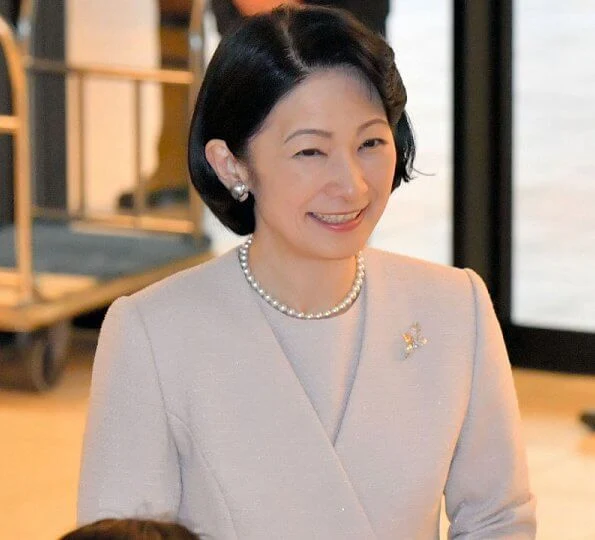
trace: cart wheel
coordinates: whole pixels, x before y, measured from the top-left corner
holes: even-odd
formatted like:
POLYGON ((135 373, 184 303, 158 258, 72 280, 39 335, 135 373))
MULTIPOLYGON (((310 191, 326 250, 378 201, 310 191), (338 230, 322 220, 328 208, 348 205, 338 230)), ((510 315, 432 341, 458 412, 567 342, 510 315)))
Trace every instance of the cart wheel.
POLYGON ((70 331, 70 321, 64 321, 47 328, 28 333, 3 333, 0 343, 0 386, 25 390, 42 391, 47 390, 56 384, 63 373, 66 363, 66 352, 70 331))

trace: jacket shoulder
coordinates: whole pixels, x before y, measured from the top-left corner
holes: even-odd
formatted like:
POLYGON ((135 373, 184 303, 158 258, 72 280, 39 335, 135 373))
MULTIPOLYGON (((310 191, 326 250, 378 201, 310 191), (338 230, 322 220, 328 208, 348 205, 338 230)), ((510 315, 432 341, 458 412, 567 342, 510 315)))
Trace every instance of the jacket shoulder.
POLYGON ((366 250, 368 267, 378 282, 376 289, 390 307, 405 304, 414 312, 431 313, 433 318, 450 327, 458 321, 467 328, 475 328, 477 316, 492 316, 494 309, 490 295, 481 277, 471 269, 461 269, 398 254, 394 254, 374 249, 366 250))
POLYGON ((234 249, 224 254, 201 264, 173 274, 131 295, 132 299, 141 311, 150 310, 154 307, 160 307, 174 304, 181 308, 186 303, 194 304, 211 302, 218 293, 225 290, 224 283, 237 279, 236 274, 238 270, 237 256, 234 249))
POLYGON ((366 250, 366 257, 369 264, 374 266, 378 272, 382 273, 388 282, 397 282, 410 288, 410 290, 423 289, 457 290, 464 289, 469 290, 470 281, 467 270, 428 261, 400 254, 393 253, 371 248, 366 250))

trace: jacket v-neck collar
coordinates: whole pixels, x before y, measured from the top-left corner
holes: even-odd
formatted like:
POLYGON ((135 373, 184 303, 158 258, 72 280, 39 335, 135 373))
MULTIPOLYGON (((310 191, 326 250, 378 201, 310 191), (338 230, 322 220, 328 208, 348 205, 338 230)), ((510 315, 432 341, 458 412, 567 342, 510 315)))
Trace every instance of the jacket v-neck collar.
MULTIPOLYGON (((221 451, 230 454, 230 459, 245 464, 241 480, 248 485, 246 494, 257 494, 258 506, 271 513, 292 514, 289 520, 301 519, 298 529, 315 533, 311 538, 375 539, 371 524, 337 452, 323 427, 317 414, 259 306, 259 298, 246 283, 239 267, 231 275, 229 293, 241 307, 230 322, 235 338, 228 343, 230 356, 239 355, 235 370, 233 388, 236 411, 242 411, 227 420, 238 424, 226 425, 226 431, 235 433, 238 443, 221 451)), ((239 478, 236 470, 221 470, 223 482, 229 476, 230 485, 234 485, 239 478)))
MULTIPOLYGON (((289 367, 294 373, 304 392, 308 398, 322 426, 328 434, 330 442, 334 446, 339 435, 358 369, 366 321, 365 317, 366 293, 366 288, 364 283, 359 299, 350 307, 350 312, 345 313, 340 317, 353 317, 345 328, 345 321, 337 321, 333 319, 318 321, 303 321, 297 320, 275 310, 265 302, 261 300, 258 304, 281 349, 289 367), (294 350, 295 346, 284 344, 286 325, 297 325, 297 328, 288 328, 291 336, 290 343, 304 339, 324 339, 324 343, 332 347, 332 340, 340 331, 342 336, 346 335, 353 340, 347 350, 342 350, 335 353, 330 351, 330 357, 320 358, 315 357, 305 360, 307 366, 312 361, 315 365, 321 362, 329 363, 340 362, 346 363, 338 367, 347 369, 347 380, 339 383, 326 380, 326 384, 339 384, 339 387, 324 388, 331 393, 343 391, 342 400, 338 408, 334 408, 335 420, 332 425, 325 425, 305 383, 302 379, 304 374, 297 364, 303 361, 298 354, 304 353, 321 355, 324 348, 319 342, 314 346, 314 350, 308 347, 303 351, 303 347, 299 346, 294 350), (311 333, 313 328, 317 330, 312 337, 311 333), (343 333, 346 329, 348 334, 343 333)), ((307 373, 307 377, 317 377, 317 374, 307 373)), ((328 402, 319 406, 332 407, 328 402)))
MULTIPOLYGON (((400 275, 386 275, 381 261, 383 254, 373 250, 366 250, 367 279, 365 289, 364 318, 365 322, 358 365, 351 391, 335 441, 329 439, 307 395, 258 304, 259 298, 247 286, 244 291, 249 294, 251 321, 258 325, 258 334, 268 346, 261 348, 261 358, 272 378, 267 382, 263 381, 263 388, 283 378, 289 390, 276 396, 273 406, 284 416, 288 408, 297 405, 300 422, 300 430, 317 453, 314 460, 326 462, 326 472, 331 476, 336 474, 343 480, 343 495, 349 495, 352 510, 365 518, 364 522, 370 530, 359 538, 374 538, 372 523, 381 512, 373 506, 377 490, 392 493, 396 486, 386 485, 387 477, 383 468, 399 448, 402 423, 392 420, 399 415, 401 397, 398 392, 403 380, 408 380, 407 374, 417 362, 423 362, 426 350, 417 351, 415 358, 405 361, 400 355, 404 346, 401 333, 416 318, 416 310, 400 275)), ((289 432, 293 428, 287 425, 289 432)))

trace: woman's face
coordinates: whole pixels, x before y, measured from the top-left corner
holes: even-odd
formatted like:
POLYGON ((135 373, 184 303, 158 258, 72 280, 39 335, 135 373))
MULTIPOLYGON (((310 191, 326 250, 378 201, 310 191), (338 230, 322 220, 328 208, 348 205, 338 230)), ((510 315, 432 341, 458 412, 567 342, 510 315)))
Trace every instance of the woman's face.
POLYGON ((274 249, 312 258, 335 259, 350 257, 363 248, 382 214, 391 192, 397 157, 393 136, 380 98, 375 89, 356 73, 347 69, 331 69, 312 74, 274 107, 261 129, 248 144, 248 166, 251 190, 255 198, 256 228, 253 241, 274 249))

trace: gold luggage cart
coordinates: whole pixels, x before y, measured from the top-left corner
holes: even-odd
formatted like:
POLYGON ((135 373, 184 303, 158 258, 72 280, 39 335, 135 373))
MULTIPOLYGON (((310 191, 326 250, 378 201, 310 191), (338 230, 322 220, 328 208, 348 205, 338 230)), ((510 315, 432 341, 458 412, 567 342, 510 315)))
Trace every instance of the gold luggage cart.
MULTIPOLYGON (((189 31, 190 70, 135 69, 100 66, 78 66, 34 58, 29 54, 28 35, 18 39, 11 27, 0 17, 0 45, 7 65, 12 94, 12 113, 0 116, 0 134, 10 134, 13 144, 14 166, 14 223, 0 227, 0 386, 42 391, 58 382, 65 364, 66 346, 71 319, 107 305, 119 296, 132 293, 179 270, 202 263, 211 257, 209 239, 201 231, 201 203, 192 193, 184 215, 169 216, 147 210, 141 173, 140 136, 142 129, 140 105, 141 88, 146 82, 187 86, 191 97, 196 95, 204 66, 203 0, 195 0, 193 4, 189 31), (85 79, 96 78, 128 81, 133 88, 134 144, 135 189, 134 208, 129 212, 98 214, 89 210, 84 195, 84 131, 80 125, 76 135, 79 141, 78 170, 79 196, 74 209, 57 212, 35 207, 32 199, 29 118, 28 83, 38 73, 50 73, 75 80, 79 119, 84 119, 85 79)), ((35 16, 36 2, 23 2, 20 27, 31 30, 35 16)))

